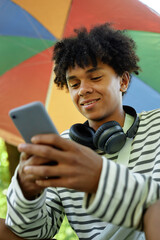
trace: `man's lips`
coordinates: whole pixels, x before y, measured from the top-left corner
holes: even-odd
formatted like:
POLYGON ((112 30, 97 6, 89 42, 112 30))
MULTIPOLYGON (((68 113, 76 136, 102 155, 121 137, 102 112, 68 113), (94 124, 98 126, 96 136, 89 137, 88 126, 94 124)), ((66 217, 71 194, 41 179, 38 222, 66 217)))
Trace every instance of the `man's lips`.
POLYGON ((79 104, 82 106, 87 106, 92 104, 100 100, 100 98, 96 99, 92 99, 83 101, 79 104))

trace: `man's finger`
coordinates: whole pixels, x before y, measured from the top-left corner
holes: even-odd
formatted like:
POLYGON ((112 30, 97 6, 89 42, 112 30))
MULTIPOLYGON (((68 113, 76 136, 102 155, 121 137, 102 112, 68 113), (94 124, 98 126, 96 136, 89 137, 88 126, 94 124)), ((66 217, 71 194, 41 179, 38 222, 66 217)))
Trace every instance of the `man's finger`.
POLYGON ((67 147, 72 147, 73 142, 70 141, 70 140, 62 138, 62 137, 56 134, 40 134, 42 135, 37 135, 35 136, 31 139, 32 143, 37 144, 41 144, 52 145, 57 148, 65 151, 69 148, 67 147))
POLYGON ((28 155, 32 156, 33 155, 38 156, 44 158, 46 158, 48 163, 48 160, 50 160, 58 162, 62 162, 66 160, 67 158, 67 154, 63 151, 57 148, 52 147, 47 145, 35 144, 31 144, 23 143, 18 146, 18 148, 20 152, 24 152, 28 155))
POLYGON ((25 174, 30 174, 34 176, 45 178, 46 177, 57 177, 55 176, 64 177, 74 176, 76 175, 74 169, 74 167, 61 164, 60 165, 54 166, 44 166, 46 165, 40 166, 24 166, 23 170, 25 174))

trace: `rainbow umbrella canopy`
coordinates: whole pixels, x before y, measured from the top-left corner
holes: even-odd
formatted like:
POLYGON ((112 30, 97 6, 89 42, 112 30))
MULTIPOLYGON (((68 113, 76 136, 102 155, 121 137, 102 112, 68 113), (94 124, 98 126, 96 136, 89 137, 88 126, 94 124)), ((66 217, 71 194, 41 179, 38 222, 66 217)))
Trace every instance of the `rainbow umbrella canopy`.
POLYGON ((155 12, 144 4, 137 0, 54 0, 0 0, 0 100, 0 136, 10 143, 15 145, 22 140, 8 116, 8 112, 10 109, 29 102, 37 100, 47 103, 48 110, 59 131, 69 128, 72 123, 85 121, 84 119, 77 111, 73 105, 68 94, 64 91, 58 90, 55 86, 51 84, 53 80, 52 71, 52 53, 55 42, 64 36, 68 36, 73 33, 73 29, 83 26, 89 28, 93 25, 106 22, 112 22, 115 27, 121 29, 125 29, 127 34, 135 40, 137 44, 137 53, 140 58, 140 64, 142 71, 138 77, 133 76, 131 85, 127 93, 124 98, 124 103, 133 106, 138 111, 154 109, 159 107, 160 99, 160 84, 159 80, 160 72, 160 66, 159 62, 160 56, 160 16, 155 12))

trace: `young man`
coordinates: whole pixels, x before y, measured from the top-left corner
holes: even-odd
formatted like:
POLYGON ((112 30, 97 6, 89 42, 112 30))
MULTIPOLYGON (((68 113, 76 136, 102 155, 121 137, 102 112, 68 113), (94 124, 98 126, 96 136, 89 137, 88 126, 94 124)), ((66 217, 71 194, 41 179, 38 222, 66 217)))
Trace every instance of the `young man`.
POLYGON ((142 113, 138 116, 133 108, 122 106, 122 96, 127 90, 130 80, 130 73, 139 73, 138 58, 135 53, 135 43, 121 31, 113 30, 108 23, 93 28, 88 33, 86 29, 79 29, 74 36, 63 40, 57 43, 54 50, 55 72, 55 82, 60 88, 67 87, 73 102, 78 110, 88 119, 86 123, 72 126, 70 130, 63 132, 62 137, 53 134, 39 135, 32 138, 32 144, 21 144, 18 150, 22 152, 20 164, 16 171, 8 192, 8 212, 6 223, 17 235, 30 239, 50 238, 55 235, 61 224, 65 214, 80 239, 144 239, 143 229, 143 217, 147 208, 159 199, 160 193, 159 183, 160 179, 160 130, 159 126, 160 120, 160 110, 142 113), (47 163, 55 161, 56 165, 48 166, 47 163))

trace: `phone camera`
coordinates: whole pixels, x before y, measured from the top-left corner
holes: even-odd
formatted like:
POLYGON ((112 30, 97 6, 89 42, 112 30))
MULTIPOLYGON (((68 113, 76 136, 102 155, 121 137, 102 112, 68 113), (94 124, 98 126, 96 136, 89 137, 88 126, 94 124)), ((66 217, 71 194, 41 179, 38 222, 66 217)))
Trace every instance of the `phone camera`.
POLYGON ((16 119, 16 115, 12 115, 12 118, 15 119, 16 119))

